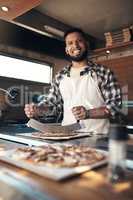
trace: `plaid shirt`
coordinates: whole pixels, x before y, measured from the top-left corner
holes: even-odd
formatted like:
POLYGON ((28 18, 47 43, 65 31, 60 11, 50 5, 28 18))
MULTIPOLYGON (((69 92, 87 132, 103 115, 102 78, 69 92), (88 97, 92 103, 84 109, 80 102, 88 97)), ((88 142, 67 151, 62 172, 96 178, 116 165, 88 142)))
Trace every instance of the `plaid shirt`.
MULTIPOLYGON (((80 72, 80 76, 83 76, 89 73, 90 72, 93 79, 94 72, 97 75, 98 85, 101 92, 101 94, 105 102, 106 107, 110 110, 112 117, 114 117, 117 112, 121 107, 122 104, 121 91, 120 87, 115 77, 113 72, 109 69, 105 67, 102 65, 91 62, 93 61, 88 61, 88 66, 85 67, 83 71, 80 72)), ((53 107, 53 112, 59 119, 63 112, 63 100, 59 89, 60 81, 66 76, 70 77, 70 73, 71 65, 69 65, 61 70, 55 77, 51 86, 51 88, 46 101, 46 99, 42 99, 42 104, 46 104, 53 107)))

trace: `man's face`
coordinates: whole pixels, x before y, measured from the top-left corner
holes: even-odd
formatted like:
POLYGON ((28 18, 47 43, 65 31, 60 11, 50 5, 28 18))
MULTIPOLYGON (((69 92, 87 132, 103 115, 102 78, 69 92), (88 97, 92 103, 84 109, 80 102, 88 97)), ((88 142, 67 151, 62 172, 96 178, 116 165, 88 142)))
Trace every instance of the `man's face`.
POLYGON ((71 33, 67 35, 65 40, 66 44, 66 53, 68 57, 71 61, 81 61, 87 58, 88 51, 87 48, 87 43, 81 34, 77 32, 72 32, 74 33, 71 33))

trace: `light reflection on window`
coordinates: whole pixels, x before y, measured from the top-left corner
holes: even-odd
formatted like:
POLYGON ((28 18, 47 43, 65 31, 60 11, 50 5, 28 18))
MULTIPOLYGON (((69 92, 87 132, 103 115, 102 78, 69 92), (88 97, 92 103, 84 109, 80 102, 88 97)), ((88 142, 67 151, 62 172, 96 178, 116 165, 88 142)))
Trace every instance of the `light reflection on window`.
POLYGON ((51 82, 52 74, 52 68, 47 64, 41 64, 33 62, 23 60, 9 57, 1 55, 0 56, 0 76, 12 78, 19 79, 27 80, 32 81, 44 83, 49 83, 51 82))

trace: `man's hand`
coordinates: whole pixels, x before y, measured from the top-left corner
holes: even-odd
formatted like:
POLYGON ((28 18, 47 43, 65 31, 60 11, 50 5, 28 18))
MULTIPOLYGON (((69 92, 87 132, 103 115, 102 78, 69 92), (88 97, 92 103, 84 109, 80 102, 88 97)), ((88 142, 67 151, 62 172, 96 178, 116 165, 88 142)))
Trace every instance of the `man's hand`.
POLYGON ((87 111, 84 106, 77 106, 72 108, 72 112, 76 119, 77 120, 81 120, 86 119, 86 117, 87 111))
POLYGON ((101 107, 88 110, 84 109, 86 108, 82 106, 77 106, 72 108, 72 112, 77 120, 90 119, 88 118, 97 119, 101 119, 110 117, 110 112, 105 106, 101 107))
POLYGON ((40 110, 38 106, 33 103, 29 104, 26 104, 24 109, 25 113, 28 118, 38 117, 40 114, 40 110))

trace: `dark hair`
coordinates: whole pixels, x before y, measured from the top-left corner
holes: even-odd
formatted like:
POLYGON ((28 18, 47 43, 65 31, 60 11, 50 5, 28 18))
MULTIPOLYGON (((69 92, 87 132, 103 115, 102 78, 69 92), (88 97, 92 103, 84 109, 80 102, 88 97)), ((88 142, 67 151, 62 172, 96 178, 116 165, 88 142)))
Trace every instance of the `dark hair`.
POLYGON ((64 40, 65 40, 68 34, 76 32, 80 33, 85 40, 87 39, 86 36, 86 34, 81 30, 83 29, 77 28, 72 28, 68 30, 67 30, 64 35, 64 40))

